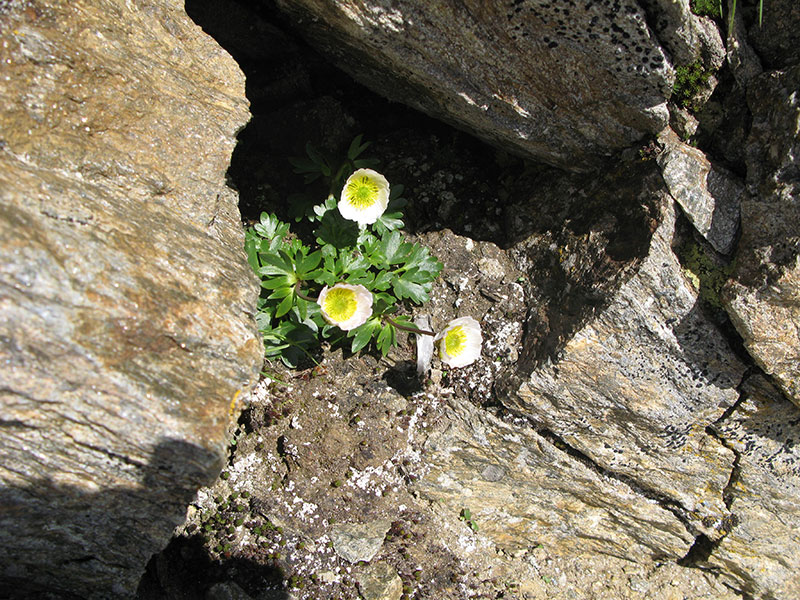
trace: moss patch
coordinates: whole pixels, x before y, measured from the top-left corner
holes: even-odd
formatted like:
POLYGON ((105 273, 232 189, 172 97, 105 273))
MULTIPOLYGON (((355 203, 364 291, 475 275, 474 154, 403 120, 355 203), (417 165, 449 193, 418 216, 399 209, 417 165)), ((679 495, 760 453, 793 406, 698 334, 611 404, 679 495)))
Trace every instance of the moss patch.
POLYGON ((684 268, 684 273, 698 291, 702 300, 715 309, 723 310, 720 295, 722 288, 730 277, 734 269, 734 264, 722 264, 707 252, 701 245, 694 241, 688 241, 678 249, 679 258, 684 268))
POLYGON ((713 71, 705 70, 700 61, 696 61, 688 65, 678 66, 675 70, 676 76, 673 88, 672 101, 690 111, 695 112, 701 108, 702 103, 697 100, 702 95, 701 93, 707 85, 709 79, 712 75, 713 71))
POLYGON ((691 9, 694 14, 701 16, 705 16, 720 19, 722 16, 721 0, 692 0, 691 5, 691 9))

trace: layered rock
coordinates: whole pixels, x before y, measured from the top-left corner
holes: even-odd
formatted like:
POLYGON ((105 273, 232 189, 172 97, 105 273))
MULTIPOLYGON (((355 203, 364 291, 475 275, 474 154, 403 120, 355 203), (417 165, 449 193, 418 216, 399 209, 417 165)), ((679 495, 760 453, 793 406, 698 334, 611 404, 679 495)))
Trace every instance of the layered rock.
MULTIPOLYGON (((530 203, 512 206, 511 237, 525 230, 529 236, 514 246, 511 253, 526 276, 528 312, 515 372, 499 373, 495 384, 503 403, 517 418, 502 419, 471 407, 451 405, 449 429, 428 439, 424 456, 431 470, 418 485, 421 492, 454 510, 469 505, 483 533, 511 554, 542 542, 551 552, 569 555, 588 552, 641 559, 679 559, 687 554, 699 534, 719 540, 730 517, 724 496, 736 455, 706 431, 736 401, 743 368, 718 330, 703 316, 697 293, 672 250, 676 209, 654 160, 623 165, 601 177, 571 178, 551 172, 517 184, 532 196, 530 203)), ((451 270, 463 279, 457 305, 479 311, 480 270, 452 249, 445 259, 444 281, 451 270)), ((483 316, 488 361, 503 360, 494 338, 515 329, 504 325, 496 335, 490 312, 483 316)), ((497 294, 499 305, 507 304, 508 291, 497 294)), ((488 394, 479 390, 473 401, 488 394)))
MULTIPOLYGON (((691 285, 672 249, 675 214, 661 179, 640 169, 638 194, 629 196, 611 177, 591 192, 593 200, 602 206, 604 195, 620 193, 619 203, 635 206, 635 202, 652 203, 652 229, 636 232, 610 228, 611 215, 595 217, 585 242, 579 238, 562 246, 563 237, 552 244, 540 234, 523 243, 523 259, 548 253, 555 258, 548 271, 528 266, 531 279, 559 281, 560 289, 542 287, 532 301, 539 305, 529 318, 527 332, 537 332, 523 340, 528 361, 519 365, 521 384, 517 390, 508 389, 504 403, 614 475, 633 482, 647 494, 670 505, 693 532, 701 532, 715 539, 720 535, 716 530, 728 513, 721 497, 732 468, 734 455, 704 430, 738 399, 737 389, 744 367, 730 350, 724 338, 703 315, 695 288, 691 285), (551 316, 568 312, 571 305, 585 306, 587 297, 593 298, 593 307, 567 325, 551 316), (582 258, 590 244, 603 236, 608 239, 593 252, 601 257, 589 270, 582 258), (629 243, 638 236, 638 255, 620 255, 616 243, 629 243), (583 269, 592 279, 577 283, 569 278, 583 269), (606 273, 598 266, 604 260, 606 273)), ((569 200, 579 206, 582 191, 569 200)), ((580 209, 576 213, 567 223, 580 219, 580 209)))
POLYGON ((796 441, 800 435, 800 415, 794 405, 787 400, 761 375, 749 378, 743 386, 742 400, 730 417, 713 426, 718 435, 737 453, 737 469, 725 496, 733 517, 728 525, 729 532, 715 547, 706 560, 706 566, 717 568, 734 586, 756 597, 771 598, 800 598, 800 557, 796 552, 798 540, 797 524, 800 520, 800 508, 797 499, 800 495, 800 453, 796 441))
POLYGON ((603 159, 664 128, 668 120, 667 101, 671 95, 674 76, 672 65, 699 60, 709 68, 719 66, 724 52, 713 24, 690 13, 686 0, 679 3, 661 2, 571 3, 564 5, 536 0, 519 0, 509 3, 404 0, 390 4, 372 1, 333 3, 322 0, 282 1, 277 2, 311 43, 326 50, 347 72, 384 96, 398 100, 465 129, 494 144, 570 170, 584 170, 602 163, 603 159))
POLYGON ((676 515, 627 484, 576 460, 522 423, 507 423, 469 405, 450 405, 448 430, 429 439, 425 447, 425 458, 430 470, 418 485, 419 492, 455 513, 468 506, 481 532, 507 553, 514 554, 542 544, 552 553, 570 556, 591 552, 641 560, 658 559, 679 559, 687 553, 695 539, 676 515))
POLYGON ((700 150, 680 141, 675 133, 669 128, 659 135, 659 142, 664 146, 657 160, 670 193, 682 208, 696 230, 720 253, 728 254, 733 250, 739 228, 741 198, 744 193, 744 186, 733 174, 722 168, 714 166, 700 150))
POLYGON ((747 148, 747 176, 748 196, 742 201, 742 236, 736 256, 736 271, 724 294, 725 306, 748 351, 760 367, 774 378, 787 397, 800 406, 800 377, 797 372, 800 361, 800 173, 798 169, 800 113, 797 91, 800 86, 800 66, 785 70, 766 73, 754 79, 748 91, 748 102, 753 113, 753 122, 747 148))
POLYGON ((258 289, 245 261, 235 193, 225 187, 224 174, 237 134, 248 118, 243 78, 233 60, 186 18, 180 1, 139 3, 105 0, 97 2, 13 2, 0 5, 0 51, 4 77, 0 78, 0 236, 4 259, 0 267, 0 384, 3 409, 0 450, 0 539, 6 551, 0 572, 1 595, 51 593, 91 598, 132 596, 148 558, 163 547, 198 486, 208 483, 219 472, 238 393, 249 386, 260 369, 261 349, 251 314, 258 289))

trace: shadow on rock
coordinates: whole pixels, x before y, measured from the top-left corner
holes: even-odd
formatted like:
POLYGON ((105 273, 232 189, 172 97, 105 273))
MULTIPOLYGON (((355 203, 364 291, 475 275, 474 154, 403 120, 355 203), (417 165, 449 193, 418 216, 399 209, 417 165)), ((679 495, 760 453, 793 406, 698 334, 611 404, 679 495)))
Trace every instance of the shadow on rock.
MULTIPOLYGON (((135 590, 144 566, 152 554, 166 544, 175 527, 183 521, 185 509, 196 493, 197 482, 208 482, 209 464, 218 464, 219 457, 202 448, 180 441, 169 440, 158 445, 150 462, 144 465, 129 463, 126 468, 139 473, 125 473, 132 479, 142 481, 141 485, 102 487, 103 481, 89 473, 76 471, 69 457, 50 457, 54 461, 60 459, 64 464, 57 464, 59 478, 69 477, 87 481, 94 493, 76 485, 59 483, 49 474, 37 477, 24 487, 7 487, 0 489, 0 542, 6 550, 0 573, 0 598, 102 598, 131 596, 135 590)), ((29 468, 34 473, 39 465, 12 465, 20 473, 29 468)))

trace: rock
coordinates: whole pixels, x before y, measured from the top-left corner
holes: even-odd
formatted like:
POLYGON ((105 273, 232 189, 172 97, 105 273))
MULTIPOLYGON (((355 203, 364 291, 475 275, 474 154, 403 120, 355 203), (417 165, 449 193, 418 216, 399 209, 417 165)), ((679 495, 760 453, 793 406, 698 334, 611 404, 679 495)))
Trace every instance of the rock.
MULTIPOLYGON (((669 510, 625 483, 573 458, 569 454, 533 431, 527 425, 504 422, 471 404, 450 404, 449 425, 441 434, 431 436, 425 444, 425 457, 430 470, 417 485, 419 493, 455 514, 468 508, 481 536, 485 536, 506 553, 513 554, 541 544, 553 555, 575 556, 588 551, 646 562, 652 558, 677 560, 687 552, 694 540, 681 521, 669 510)), ((472 531, 464 524, 465 536, 472 531)))
POLYGON ((93 3, 7 2, 0 7, 0 54, 4 77, 0 78, 0 247, 0 349, 3 426, 0 430, 0 539, 8 556, 0 569, 0 595, 74 594, 87 598, 132 597, 148 559, 165 545, 198 487, 213 480, 224 461, 228 427, 237 411, 237 397, 258 376, 262 351, 251 314, 259 288, 246 263, 235 193, 225 187, 224 177, 237 132, 248 119, 243 76, 228 55, 189 21, 177 0, 136 3, 108 0, 93 3))
MULTIPOLYGON (((555 4, 525 2, 503 3, 404 0, 389 5, 377 1, 343 4, 319 0, 281 1, 277 3, 311 44, 325 50, 343 69, 378 93, 454 124, 499 147, 571 170, 590 170, 621 150, 663 129, 669 118, 666 103, 672 93, 674 75, 667 51, 653 34, 649 10, 630 0, 607 6, 596 3, 573 4, 568 8, 555 4)), ((670 36, 668 47, 694 57, 698 41, 708 56, 722 56, 721 45, 706 22, 691 15, 681 2, 681 22, 672 24, 669 2, 652 2, 654 14, 668 21, 665 26, 687 35, 670 36)))
POLYGON ((768 69, 780 69, 800 63, 800 44, 798 44, 798 31, 800 31, 800 5, 794 0, 771 0, 764 3, 763 18, 761 25, 755 16, 750 21, 751 25, 748 30, 748 37, 768 69))
POLYGON ((213 585, 206 593, 205 600, 252 600, 251 596, 247 594, 244 590, 234 582, 226 582, 213 585))
POLYGON ((383 562, 379 562, 369 566, 365 572, 359 573, 356 577, 359 584, 359 591, 364 600, 400 600, 403 592, 403 583, 396 570, 389 564, 383 562))
POLYGON ((734 24, 727 41, 727 62, 734 77, 740 87, 744 90, 752 79, 763 71, 761 61, 749 43, 741 10, 736 11, 735 0, 727 0, 727 15, 734 14, 734 24))
POLYGON ((719 253, 728 254, 732 251, 738 231, 741 198, 744 192, 744 185, 731 173, 720 167, 715 167, 700 150, 680 141, 675 133, 669 129, 665 129, 659 136, 659 142, 665 146, 657 159, 670 194, 676 200, 699 233, 704 236, 719 253))
POLYGON ((699 120, 686 109, 671 103, 670 108, 670 126, 675 133, 683 140, 687 140, 696 134, 699 124, 699 120))
MULTIPOLYGON (((716 528, 729 513, 721 497, 733 467, 734 455, 705 430, 739 397, 736 388, 745 369, 729 348, 725 339, 701 311, 697 294, 672 251, 675 214, 659 176, 643 165, 628 189, 619 184, 626 179, 617 172, 591 187, 565 194, 563 189, 553 189, 552 203, 561 195, 566 227, 536 234, 521 245, 521 260, 534 284, 531 300, 532 306, 516 376, 510 378, 503 391, 503 404, 553 435, 607 473, 630 483, 653 499, 658 499, 683 519, 689 530, 717 539, 720 535, 716 528), (618 205, 630 207, 626 222, 597 208, 611 205, 608 196, 616 196, 618 205), (634 200, 656 204, 635 218, 634 200), (597 203, 593 209, 582 204, 586 197, 597 203), (645 220, 636 230, 635 221, 645 220)), ((543 214, 549 212, 547 203, 540 205, 543 214)))
POLYGON ((797 502, 800 492, 800 450, 795 442, 800 436, 800 416, 796 407, 788 401, 762 376, 754 376, 747 380, 743 388, 742 401, 728 418, 712 427, 737 454, 737 471, 726 493, 732 517, 728 525, 729 532, 715 547, 706 562, 707 566, 718 568, 731 585, 754 597, 765 598, 800 598, 800 557, 797 552, 797 525, 800 521, 800 507, 797 502))
POLYGON ((387 520, 377 520, 365 523, 346 523, 336 524, 331 531, 331 537, 335 550, 338 555, 352 563, 363 561, 369 562, 377 553, 383 544, 384 539, 391 526, 391 522, 387 520))
POLYGON ((755 79, 748 92, 748 102, 753 113, 753 122, 747 148, 747 183, 749 195, 742 201, 742 235, 736 255, 736 272, 722 295, 724 304, 749 353, 765 372, 773 377, 788 398, 800 407, 800 379, 797 374, 800 361, 800 177, 798 173, 800 105, 796 93, 800 86, 800 65, 785 71, 766 73, 755 79))
POLYGON ((695 15, 690 4, 690 0, 641 0, 639 3, 647 13, 649 22, 654 29, 658 39, 668 54, 673 65, 686 65, 699 61, 708 70, 718 70, 724 61, 726 53, 720 34, 712 19, 695 15))

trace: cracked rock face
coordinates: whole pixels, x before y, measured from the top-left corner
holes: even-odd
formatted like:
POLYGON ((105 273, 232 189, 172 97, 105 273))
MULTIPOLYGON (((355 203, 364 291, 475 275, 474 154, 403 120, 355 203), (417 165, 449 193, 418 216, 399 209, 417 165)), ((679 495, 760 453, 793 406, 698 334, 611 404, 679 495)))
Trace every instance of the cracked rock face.
MULTIPOLYGON (((659 176, 642 168, 635 179, 641 189, 619 187, 619 175, 609 177, 598 186, 570 195, 574 203, 566 221, 573 230, 582 218, 591 224, 585 238, 553 230, 532 236, 520 245, 520 258, 536 288, 522 355, 530 357, 518 365, 519 388, 508 383, 503 402, 517 414, 531 419, 535 426, 567 444, 609 474, 634 483, 646 496, 658 500, 681 518, 689 531, 719 539, 718 527, 728 513, 722 497, 733 466, 734 455, 704 430, 738 399, 737 387, 744 369, 714 325, 704 318, 697 295, 672 251, 675 211, 659 176), (640 202, 651 202, 651 229, 626 229, 621 215, 601 214, 588 219, 580 199, 584 194, 604 207, 603 196, 616 195, 619 205, 638 206, 640 202), (583 307, 584 315, 566 319, 570 306, 583 307), (631 247, 615 248, 621 236, 631 247), (593 300, 588 311, 586 297, 593 300)), ((551 202, 558 206, 556 188, 551 202)))
POLYGON ((623 558, 677 560, 686 554, 694 540, 681 521, 671 512, 624 483, 574 460, 565 452, 532 431, 523 420, 522 424, 507 423, 469 405, 451 405, 450 427, 439 435, 431 436, 426 444, 425 454, 430 470, 417 487, 424 496, 441 503, 455 513, 467 505, 483 533, 505 552, 515 554, 541 544, 554 553, 573 555, 583 552, 595 552, 623 558))
POLYGON ((800 109, 797 92, 800 87, 800 66, 785 70, 766 73, 756 78, 748 93, 748 101, 754 116, 747 149, 748 195, 742 204, 742 236, 736 256, 737 269, 723 296, 725 307, 751 355, 764 371, 775 378, 782 391, 800 407, 800 377, 797 372, 800 361, 800 176, 798 172, 800 109))
POLYGON ((281 1, 277 2, 311 43, 329 51, 339 65, 376 92, 463 128, 494 144, 570 170, 586 170, 620 150, 664 128, 668 121, 667 101, 672 91, 675 65, 699 58, 707 67, 718 66, 723 55, 720 38, 711 22, 692 15, 685 0, 680 3, 624 0, 613 4, 571 2, 566 4, 531 0, 499 2, 437 0, 433 2, 409 0, 390 3, 371 1, 333 3, 321 0, 281 1))
POLYGON ((727 501, 734 519, 729 534, 724 537, 708 558, 707 565, 720 568, 724 575, 734 585, 757 597, 800 598, 800 557, 797 552, 798 534, 797 524, 800 520, 800 450, 795 442, 800 436, 800 415, 794 405, 789 402, 762 376, 755 376, 748 379, 743 387, 742 401, 732 416, 713 428, 738 453, 737 472, 728 493, 727 501))
POLYGON ((242 75, 231 59, 183 14, 183 2, 28 2, 0 2, 0 133, 0 236, 4 260, 0 266, 0 394, 3 410, 0 449, 0 539, 6 554, 0 573, 0 595, 50 592, 102 598, 131 596, 150 556, 165 544, 195 491, 218 474, 227 441, 226 432, 238 392, 248 387, 259 370, 263 354, 250 313, 258 289, 245 261, 235 194, 225 187, 224 175, 237 134, 248 118, 242 75))
POLYGON ((697 297, 671 250, 674 214, 667 205, 662 222, 653 236, 650 251, 635 273, 586 327, 579 330, 558 352, 535 369, 508 402, 511 407, 535 421, 612 473, 632 479, 653 495, 677 503, 677 510, 686 518, 691 528, 716 538, 714 527, 728 514, 721 498, 733 464, 733 455, 704 431, 739 397, 736 389, 744 367, 729 350, 724 338, 699 313, 697 297))

